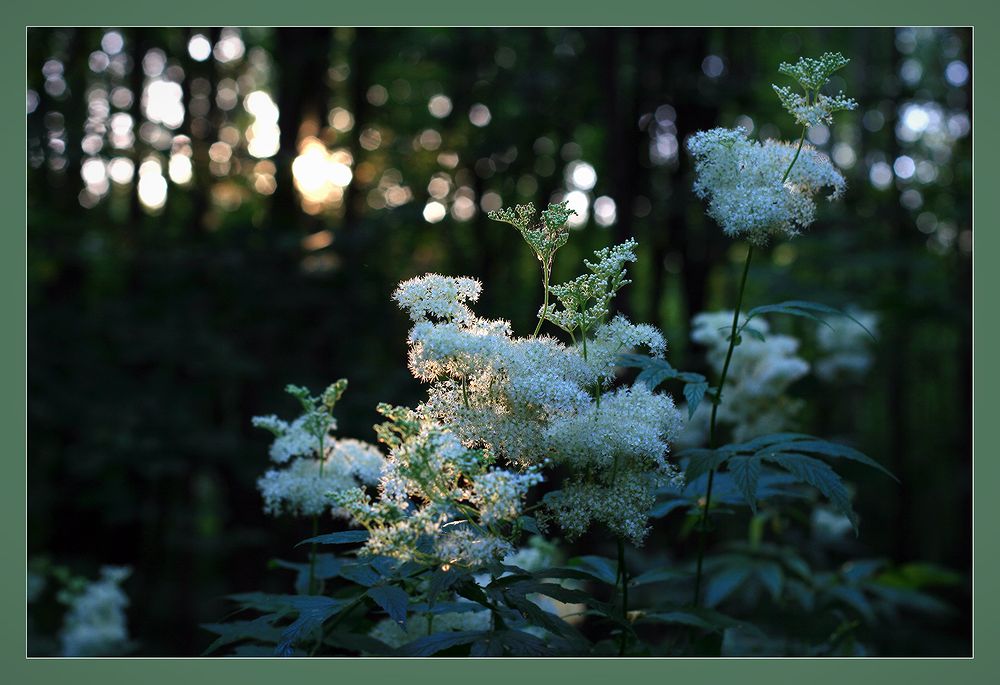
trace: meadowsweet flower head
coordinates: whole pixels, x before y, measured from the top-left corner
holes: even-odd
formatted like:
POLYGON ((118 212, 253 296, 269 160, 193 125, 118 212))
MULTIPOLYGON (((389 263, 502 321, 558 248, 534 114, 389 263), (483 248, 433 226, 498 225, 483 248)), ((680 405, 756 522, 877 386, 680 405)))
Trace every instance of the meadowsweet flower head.
POLYGON ((532 203, 494 211, 487 214, 490 219, 510 224, 516 228, 543 264, 550 266, 556 251, 568 242, 569 234, 567 223, 570 216, 577 213, 568 207, 567 202, 551 204, 542 212, 540 221, 535 220, 536 210, 532 203))
POLYGON ((828 158, 808 145, 803 146, 795 162, 797 146, 769 140, 764 143, 750 141, 744 129, 716 129, 696 133, 687 144, 694 158, 697 177, 693 190, 709 203, 708 214, 720 224, 728 236, 745 239, 755 244, 765 244, 773 237, 792 237, 811 224, 815 217, 815 196, 825 188, 831 188, 830 199, 838 197, 847 185, 844 178, 832 165, 828 158), (791 170, 783 182, 783 176, 790 165, 791 170))
POLYGON ((436 274, 426 274, 400 283, 393 295, 400 307, 408 312, 412 321, 417 322, 432 320, 462 323, 473 317, 466 303, 477 301, 482 289, 481 283, 477 279, 449 277, 436 274))
POLYGON ((380 410, 389 420, 378 427, 378 435, 391 449, 381 474, 378 497, 374 502, 360 487, 335 494, 334 500, 371 533, 363 552, 401 559, 477 567, 503 558, 511 550, 510 543, 498 532, 520 516, 528 490, 543 480, 538 469, 516 472, 493 466, 491 457, 484 450, 469 448, 451 430, 408 409, 380 405, 380 410))
MULTIPOLYGON (((379 499, 374 503, 357 492, 337 498, 354 517, 373 531, 366 548, 398 558, 422 558, 474 566, 501 557, 510 544, 501 531, 518 517, 528 494, 550 467, 566 467, 575 486, 605 499, 592 503, 570 525, 575 499, 562 499, 557 520, 575 530, 597 521, 639 541, 646 530, 651 488, 679 477, 667 458, 670 443, 680 430, 681 418, 671 399, 640 386, 604 393, 602 385, 612 379, 619 354, 641 347, 658 356, 664 353, 667 342, 655 327, 635 324, 620 316, 609 319, 613 295, 628 282, 626 264, 635 260, 635 240, 598 250, 583 276, 550 289, 558 303, 539 312, 571 335, 571 345, 549 336, 514 337, 508 322, 479 319, 453 287, 434 303, 434 320, 417 315, 409 336, 409 365, 414 376, 429 383, 427 399, 414 410, 379 408, 391 420, 376 429, 391 452, 381 475, 379 499), (627 497, 637 502, 623 515, 617 499, 627 497), (647 488, 643 499, 632 491, 647 488), (377 521, 374 512, 381 511, 385 520, 377 521)), ((542 244, 544 233, 532 233, 533 209, 524 205, 494 216, 520 227, 543 261, 563 240, 542 244)), ((567 216, 565 207, 553 206, 543 216, 543 226, 561 225, 567 216)))
POLYGON ((783 63, 779 64, 779 72, 796 80, 804 92, 798 93, 786 86, 772 85, 784 108, 795 118, 798 124, 805 127, 814 126, 821 123, 832 124, 834 112, 856 109, 858 103, 841 92, 834 95, 825 95, 819 92, 828 82, 833 73, 848 64, 849 60, 839 53, 826 53, 818 59, 802 58, 795 64, 783 63))
POLYGON ((61 649, 64 656, 113 656, 123 654, 129 648, 129 639, 125 613, 129 600, 120 585, 132 573, 128 567, 102 567, 100 579, 86 585, 80 593, 62 593, 60 599, 69 605, 60 634, 61 649))
POLYGON ((629 540, 636 545, 641 545, 649 531, 649 512, 655 503, 657 488, 679 484, 679 477, 676 472, 664 473, 649 471, 620 469, 612 482, 606 483, 577 479, 567 481, 557 495, 550 499, 550 508, 560 526, 570 538, 580 537, 594 522, 602 524, 613 533, 629 540))
POLYGON ((258 488, 263 496, 265 512, 272 515, 288 514, 302 516, 316 516, 330 509, 337 515, 345 515, 344 511, 335 509, 329 494, 343 491, 361 484, 374 484, 380 477, 384 461, 383 456, 375 446, 353 439, 338 440, 330 433, 337 426, 332 411, 346 389, 347 381, 342 379, 332 384, 318 397, 312 396, 306 388, 291 385, 286 389, 301 402, 305 412, 290 423, 271 415, 253 418, 253 425, 270 431, 275 437, 270 448, 271 460, 282 467, 268 470, 258 481, 258 488))
POLYGON ((840 53, 826 52, 819 59, 802 57, 794 64, 783 62, 779 65, 778 72, 795 79, 805 90, 818 90, 827 84, 831 75, 848 64, 850 60, 846 58, 840 53))
MULTIPOLYGON (((808 373, 810 365, 797 355, 800 341, 791 336, 771 333, 766 321, 756 316, 748 326, 764 337, 763 341, 746 333, 742 334, 740 344, 734 348, 724 392, 724 401, 718 406, 717 423, 730 427, 734 441, 743 441, 763 434, 787 429, 801 404, 787 396, 788 387, 808 373)), ((728 348, 733 312, 720 311, 697 314, 692 321, 691 340, 706 347, 706 359, 717 375, 721 372, 728 348)), ((710 408, 703 402, 688 423, 678 441, 683 446, 702 446, 707 438, 710 408)))

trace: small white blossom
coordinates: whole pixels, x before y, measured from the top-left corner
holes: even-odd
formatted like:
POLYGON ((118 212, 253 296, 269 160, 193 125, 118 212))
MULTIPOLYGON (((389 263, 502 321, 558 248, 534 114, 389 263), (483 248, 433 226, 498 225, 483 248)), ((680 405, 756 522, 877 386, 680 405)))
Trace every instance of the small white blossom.
POLYGON ((477 301, 482 289, 481 283, 477 279, 448 277, 437 274, 429 274, 400 283, 393 295, 400 307, 408 312, 414 323, 434 319, 443 321, 460 322, 466 321, 473 316, 466 303, 477 301))
MULTIPOLYGON (((809 363, 797 356, 799 341, 791 336, 771 333, 766 321, 757 316, 747 325, 765 337, 762 341, 745 332, 741 336, 741 342, 734 350, 717 415, 717 424, 730 426, 734 441, 747 440, 760 435, 786 429, 800 407, 800 403, 786 396, 788 388, 808 373, 809 363)), ((707 347, 706 359, 717 375, 721 373, 729 343, 733 312, 721 311, 697 314, 692 321, 691 340, 707 347)), ((678 442, 685 447, 704 445, 708 433, 711 405, 703 401, 685 428, 678 442)))
POLYGON ((635 385, 604 394, 599 405, 595 403, 572 415, 553 420, 546 432, 547 438, 555 447, 560 459, 582 469, 597 467, 607 469, 613 468, 615 464, 636 464, 670 473, 673 467, 666 462, 669 444, 681 429, 681 417, 670 396, 651 392, 643 385, 635 385))
POLYGON ((743 129, 717 129, 696 133, 688 142, 689 149, 695 159, 697 178, 694 189, 699 196, 709 201, 708 214, 720 224, 727 235, 746 239, 755 244, 765 244, 773 237, 793 237, 813 222, 815 215, 814 197, 825 188, 831 188, 830 199, 838 197, 846 186, 846 182, 827 157, 808 145, 804 145, 786 180, 781 181, 796 155, 797 146, 771 140, 761 143, 750 140, 743 129))
POLYGON ((130 601, 119 585, 130 575, 130 569, 122 567, 103 567, 100 580, 89 583, 80 594, 62 597, 69 605, 60 634, 61 649, 64 656, 113 656, 123 654, 130 646, 125 611, 130 601))
POLYGON ((832 124, 834 112, 857 109, 857 102, 841 93, 831 96, 817 93, 811 96, 795 93, 790 87, 773 85, 773 89, 777 94, 783 106, 794 118, 797 124, 806 127, 815 126, 819 124, 832 124))
POLYGON ((264 511, 271 515, 288 514, 302 516, 320 515, 332 505, 327 493, 353 488, 356 484, 349 470, 342 464, 328 459, 321 472, 321 462, 315 459, 298 458, 285 468, 268 470, 258 481, 258 487, 264 499, 264 511))
POLYGON ((524 498, 530 488, 542 482, 544 478, 535 470, 530 470, 524 473, 516 473, 499 469, 493 469, 473 477, 468 499, 478 510, 481 522, 487 525, 491 525, 513 520, 520 515, 524 498))

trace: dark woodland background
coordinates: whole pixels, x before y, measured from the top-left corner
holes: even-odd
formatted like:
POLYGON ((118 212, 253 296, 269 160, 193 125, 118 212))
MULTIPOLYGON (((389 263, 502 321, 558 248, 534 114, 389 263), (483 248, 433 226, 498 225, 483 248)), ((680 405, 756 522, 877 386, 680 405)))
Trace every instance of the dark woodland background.
MULTIPOLYGON (((854 472, 864 554, 900 562, 925 560, 968 574, 971 558, 971 33, 952 29, 176 29, 30 29, 27 54, 28 296, 28 551, 93 576, 101 563, 130 564, 130 628, 142 654, 198 654, 208 642, 198 625, 222 618, 228 592, 287 589, 267 564, 308 534, 308 522, 265 517, 254 481, 267 467, 268 434, 249 425, 255 414, 294 415, 294 401, 281 391, 289 381, 317 389, 342 376, 352 384, 339 408, 340 434, 373 441, 376 403, 416 404, 422 392, 405 367, 406 318, 389 300, 397 281, 428 271, 478 276, 486 283, 480 313, 512 320, 516 332, 530 332, 540 296, 536 261, 512 228, 486 220, 486 210, 531 200, 539 207, 566 194, 585 218, 557 262, 556 281, 570 277, 591 250, 634 235, 641 258, 619 307, 637 320, 662 326, 669 341, 668 359, 678 368, 704 370, 703 358, 687 341, 690 315, 731 303, 740 255, 691 192, 692 170, 683 142, 699 128, 744 125, 761 138, 798 135, 771 89, 779 62, 837 50, 853 59, 835 82, 862 105, 810 137, 842 167, 850 185, 844 200, 827 205, 808 234, 768 250, 756 260, 747 299, 750 306, 794 298, 865 307, 882 315, 875 368, 864 384, 835 391, 806 378, 792 390, 809 403, 800 428, 833 438, 848 436, 901 477, 899 486, 863 470, 854 472)), ((934 651, 968 649, 968 604, 943 638, 934 651)), ((676 522, 657 526, 644 549, 652 553, 678 544, 676 522)), ((580 551, 604 543, 585 537, 580 551)), ((792 333, 806 324, 783 322, 792 333)))

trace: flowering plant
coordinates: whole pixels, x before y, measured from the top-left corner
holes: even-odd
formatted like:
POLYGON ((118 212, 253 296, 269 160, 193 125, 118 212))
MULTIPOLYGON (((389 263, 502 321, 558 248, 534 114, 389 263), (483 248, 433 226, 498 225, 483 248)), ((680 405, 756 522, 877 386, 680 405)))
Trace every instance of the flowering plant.
MULTIPOLYGON (((871 360, 863 344, 876 319, 799 299, 742 310, 753 251, 798 234, 817 218, 816 197, 828 188, 832 200, 845 193, 845 180, 825 155, 804 143, 807 129, 857 105, 850 97, 822 93, 832 73, 849 63, 841 55, 829 54, 778 68, 800 84, 802 95, 775 85, 779 99, 802 130, 797 144, 751 140, 747 131, 716 128, 688 140, 697 176, 694 188, 726 235, 748 243, 738 296, 732 310, 695 315, 691 339, 705 347, 711 377, 671 366, 663 332, 612 312, 615 294, 630 283, 627 266, 638 259, 634 239, 598 250, 578 277, 553 285, 554 258, 570 239, 568 203, 551 204, 539 215, 530 203, 490 213, 490 218, 514 226, 533 252, 541 268, 541 302, 532 334, 519 337, 507 320, 482 318, 474 309, 484 286, 473 278, 428 274, 400 282, 392 297, 411 319, 407 358, 412 375, 427 386, 427 398, 414 408, 378 405, 386 420, 375 428, 381 448, 333 437, 335 407, 347 384, 340 380, 318 397, 291 385, 304 413, 290 424, 269 416, 254 421, 275 434, 270 456, 279 466, 259 480, 267 512, 312 517, 309 564, 280 563, 298 572, 297 595, 234 595, 256 618, 205 626, 219 637, 209 650, 235 646, 236 653, 414 655, 695 654, 721 635, 735 654, 764 633, 716 609, 745 589, 747 602, 763 593, 782 608, 848 605, 872 621, 912 598, 886 592, 875 570, 852 578, 822 576, 792 547, 763 541, 763 526, 790 500, 827 501, 816 507, 827 530, 859 527, 849 489, 828 461, 853 461, 888 472, 854 447, 787 430, 801 404, 790 397, 791 387, 812 369, 795 337, 773 331, 765 316, 793 315, 831 328, 828 318, 855 323, 861 332, 818 333, 823 379, 862 374, 871 360), (697 558, 630 571, 626 547, 645 543, 654 522, 676 511, 686 512, 685 531, 697 535, 697 558), (714 517, 742 504, 751 513, 750 543, 706 554, 714 517), (563 562, 555 541, 576 539, 593 530, 609 533, 617 547, 617 560, 590 554, 563 562), (320 517, 329 513, 344 520, 341 531, 320 534, 320 517), (661 385, 680 383, 686 407, 678 408, 661 385), (637 605, 628 598, 653 584, 663 588, 637 605), (351 546, 348 554, 318 554, 325 546, 351 546), (627 369, 639 369, 630 384, 627 369)), ((816 653, 842 653, 851 628, 842 626, 810 648, 816 653)))

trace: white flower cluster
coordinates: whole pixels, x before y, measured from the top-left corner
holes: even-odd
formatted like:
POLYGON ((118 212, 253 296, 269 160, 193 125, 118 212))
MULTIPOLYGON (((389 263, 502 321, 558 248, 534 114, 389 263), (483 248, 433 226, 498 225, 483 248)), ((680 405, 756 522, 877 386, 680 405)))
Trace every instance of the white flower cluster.
POLYGON ((102 567, 100 579, 90 583, 78 594, 64 595, 60 598, 67 603, 68 607, 60 634, 61 649, 64 656, 113 656, 123 654, 130 646, 125 611, 130 601, 119 585, 132 573, 127 567, 102 567))
MULTIPOLYGON (((764 434, 785 430, 801 405, 786 395, 787 388, 810 372, 808 362, 797 356, 799 341, 792 336, 770 333, 767 322, 756 316, 748 326, 765 337, 761 340, 744 331, 739 345, 734 348, 721 403, 717 412, 717 424, 730 426, 733 440, 739 442, 764 434)), ((733 312, 698 313, 692 321, 691 339, 707 348, 706 357, 716 374, 721 373, 729 343, 733 312)), ((680 441, 685 446, 703 446, 707 440, 711 408, 709 402, 702 402, 689 422, 680 441)))
POLYGON ((774 85, 772 86, 786 110, 793 116, 798 124, 804 127, 814 126, 821 123, 831 124, 833 120, 833 113, 857 108, 857 102, 840 92, 830 97, 819 92, 828 82, 831 75, 848 64, 849 60, 839 53, 826 53, 817 59, 801 58, 796 64, 784 63, 779 64, 779 72, 795 79, 803 90, 803 94, 796 93, 787 87, 774 85))
POLYGON ((370 531, 364 552, 401 559, 475 567, 500 560, 513 549, 503 535, 505 528, 520 516, 528 489, 542 480, 536 468, 517 473, 490 466, 490 458, 481 451, 465 447, 456 435, 439 424, 421 417, 411 410, 380 405, 379 410, 391 420, 378 427, 380 439, 391 447, 389 456, 381 475, 378 497, 373 501, 363 489, 353 488, 337 494, 335 499, 353 519, 370 531))
POLYGON ((797 145, 770 140, 763 142, 751 141, 743 129, 717 128, 695 134, 688 142, 688 147, 695 159, 697 178, 694 187, 696 194, 709 202, 708 214, 720 224, 727 235, 746 239, 754 244, 765 244, 773 237, 793 237, 813 222, 816 208, 814 198, 825 188, 831 188, 830 200, 838 197, 846 187, 846 182, 827 157, 808 145, 803 146, 796 159, 797 145), (791 170, 786 180, 782 177, 791 165, 791 170))
POLYGON ((875 336, 878 326, 878 314, 854 308, 846 310, 857 322, 842 318, 832 322, 830 327, 822 326, 817 329, 817 345, 822 355, 815 363, 816 375, 822 380, 829 382, 840 380, 859 380, 865 376, 875 360, 871 348, 872 339, 864 329, 868 329, 875 336))
MULTIPOLYGON (((594 520, 639 543, 646 533, 651 487, 677 478, 677 469, 666 460, 670 441, 680 430, 680 416, 669 396, 654 394, 641 387, 605 392, 602 386, 612 380, 617 356, 643 346, 659 357, 667 346, 661 332, 650 326, 633 324, 621 315, 604 324, 614 291, 626 283, 624 264, 635 259, 633 240, 597 252, 595 261, 586 263, 590 273, 560 289, 552 287, 564 308, 548 317, 578 340, 570 347, 551 337, 515 338, 507 322, 482 320, 469 311, 461 320, 417 321, 410 334, 410 368, 416 377, 430 383, 428 399, 418 407, 417 415, 426 425, 444 427, 467 448, 481 451, 484 461, 509 466, 466 478, 472 485, 464 496, 478 511, 482 525, 513 519, 527 490, 541 480, 536 470, 551 465, 567 466, 573 477, 560 496, 549 501, 562 526, 572 534, 582 533, 594 520), (602 502, 585 502, 574 495, 574 490, 605 498, 602 502), (636 490, 645 488, 643 497, 633 496, 636 490)), ((448 304, 439 304, 440 311, 452 311, 448 304)))
POLYGON ((794 92, 790 87, 773 85, 774 90, 778 96, 783 106, 794 118, 796 123, 804 127, 809 127, 821 124, 832 124, 834 112, 852 110, 857 107, 857 102, 841 93, 830 96, 818 93, 805 95, 794 92))
POLYGON ((400 307, 408 312, 414 322, 433 320, 453 321, 460 323, 467 321, 472 315, 466 303, 478 301, 482 287, 480 281, 473 279, 448 277, 436 274, 427 274, 400 283, 393 295, 400 307))
POLYGON ((290 423, 273 416, 255 417, 252 424, 271 431, 275 437, 270 449, 271 460, 284 467, 268 470, 257 482, 263 497, 265 512, 272 515, 318 516, 331 509, 335 515, 344 515, 343 511, 336 510, 329 495, 356 487, 359 483, 372 485, 379 480, 385 460, 378 447, 355 439, 336 439, 330 433, 337 425, 331 413, 332 407, 346 386, 345 381, 332 385, 323 398, 312 398, 295 388, 307 411, 290 423))

